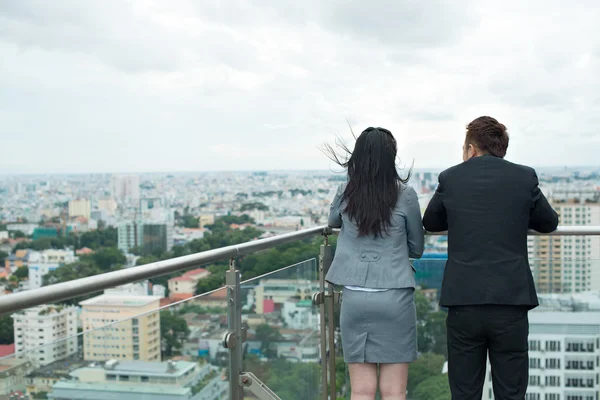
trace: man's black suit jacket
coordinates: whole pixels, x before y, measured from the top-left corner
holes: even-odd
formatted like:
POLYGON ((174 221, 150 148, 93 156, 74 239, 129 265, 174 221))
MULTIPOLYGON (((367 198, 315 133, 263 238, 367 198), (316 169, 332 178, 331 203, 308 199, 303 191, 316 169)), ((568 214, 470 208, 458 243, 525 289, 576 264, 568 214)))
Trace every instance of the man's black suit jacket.
POLYGON ((489 155, 483 155, 469 160, 442 172, 439 176, 439 186, 424 214, 423 223, 426 230, 432 232, 448 231, 448 257, 441 290, 440 305, 444 307, 487 304, 504 305, 520 305, 534 308, 539 304, 528 259, 527 236, 529 228, 544 233, 553 232, 558 226, 558 216, 540 190, 537 175, 532 168, 511 163, 503 159, 489 155))

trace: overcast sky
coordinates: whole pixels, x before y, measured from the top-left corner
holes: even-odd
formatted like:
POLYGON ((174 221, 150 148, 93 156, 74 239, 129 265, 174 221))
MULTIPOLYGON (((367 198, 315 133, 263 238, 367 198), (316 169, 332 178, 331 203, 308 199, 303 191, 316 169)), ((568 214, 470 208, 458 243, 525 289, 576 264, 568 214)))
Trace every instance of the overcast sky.
POLYGON ((506 124, 512 137, 507 159, 536 166, 600 165, 600 3, 596 0, 569 2, 554 0, 455 1, 399 0, 168 0, 4 0, 0 2, 0 173, 324 169, 333 167, 318 148, 338 135, 349 138, 346 117, 358 132, 369 126, 385 126, 397 136, 403 162, 420 167, 447 167, 460 161, 465 124, 479 115, 492 115, 506 124))

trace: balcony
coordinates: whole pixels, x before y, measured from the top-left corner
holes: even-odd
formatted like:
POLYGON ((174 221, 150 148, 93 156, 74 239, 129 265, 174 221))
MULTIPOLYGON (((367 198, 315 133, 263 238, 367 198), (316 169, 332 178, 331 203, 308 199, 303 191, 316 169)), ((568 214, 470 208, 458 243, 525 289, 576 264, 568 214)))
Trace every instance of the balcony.
MULTIPOLYGON (((302 400, 349 398, 349 386, 337 326, 337 308, 341 295, 322 279, 332 259, 334 233, 322 226, 297 232, 222 248, 0 297, 0 314, 13 313, 43 304, 78 303, 82 296, 97 295, 104 290, 225 260, 231 261, 224 287, 169 304, 159 305, 158 299, 143 301, 121 299, 122 305, 112 303, 89 317, 83 333, 30 349, 16 357, 0 358, 0 365, 23 362, 31 358, 32 364, 14 369, 29 379, 29 393, 48 392, 48 399, 70 398, 76 393, 114 398, 142 399, 160 395, 174 399, 211 400, 248 398, 302 400), (243 279, 235 261, 254 253, 295 242, 314 240, 314 256, 285 267, 251 279, 243 279), (44 360, 49 366, 41 366, 35 356, 41 350, 54 348, 59 344, 65 345, 65 352, 55 355, 56 360, 44 360), (50 387, 33 379, 42 370, 47 379, 57 378, 50 387), (119 318, 119 311, 128 310, 127 318, 119 318)), ((571 390, 597 388, 597 383, 589 380, 590 372, 600 370, 596 363, 580 363, 580 358, 600 354, 600 350, 591 337, 600 338, 600 318, 594 332, 593 321, 573 322, 574 329, 571 333, 554 314, 568 307, 553 295, 549 295, 531 320, 531 340, 541 334, 539 343, 532 343, 531 382, 535 390, 554 382, 547 379, 549 374, 555 375, 571 390), (548 359, 559 359, 561 354, 574 360, 563 365, 548 359)), ((444 312, 437 309, 436 293, 445 262, 444 258, 431 253, 415 263, 418 281, 429 289, 417 292, 420 361, 409 371, 409 400, 427 398, 427 387, 443 388, 448 383, 442 371, 445 359, 444 312)), ((554 293, 563 282, 554 278, 553 273, 573 264, 556 258, 540 260, 537 256, 530 261, 539 286, 547 285, 541 292, 554 293)), ((600 235, 600 227, 562 227, 551 236, 571 235, 600 235)), ((599 260, 584 260, 598 267, 599 260)))

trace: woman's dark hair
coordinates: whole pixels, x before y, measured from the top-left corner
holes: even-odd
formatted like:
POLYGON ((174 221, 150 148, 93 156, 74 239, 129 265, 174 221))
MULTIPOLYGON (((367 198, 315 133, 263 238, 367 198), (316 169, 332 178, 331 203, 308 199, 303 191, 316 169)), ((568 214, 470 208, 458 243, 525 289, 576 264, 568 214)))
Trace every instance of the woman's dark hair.
POLYGON ((395 139, 388 129, 368 127, 356 140, 354 150, 350 151, 346 145, 338 140, 337 145, 350 157, 345 160, 339 156, 330 145, 325 145, 325 153, 333 161, 348 171, 348 182, 340 201, 345 200, 346 204, 344 211, 358 226, 360 236, 370 235, 381 236, 388 233, 387 229, 390 223, 393 210, 400 194, 401 184, 409 182, 412 167, 406 179, 402 179, 399 175, 396 168, 397 145, 395 139))
POLYGON ((492 155, 503 159, 506 154, 509 143, 509 138, 506 127, 495 119, 487 115, 477 118, 467 125, 467 130, 465 143, 474 145, 483 153, 492 155))

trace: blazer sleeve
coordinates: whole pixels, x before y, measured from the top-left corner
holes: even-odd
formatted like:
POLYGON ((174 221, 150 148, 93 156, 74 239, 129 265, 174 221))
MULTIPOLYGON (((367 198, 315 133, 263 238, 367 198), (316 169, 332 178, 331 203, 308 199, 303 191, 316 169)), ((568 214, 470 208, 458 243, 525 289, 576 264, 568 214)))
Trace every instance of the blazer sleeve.
POLYGON ((330 210, 328 220, 328 226, 335 228, 341 228, 342 225, 341 210, 340 208, 343 194, 345 189, 345 184, 341 184, 338 188, 330 207, 330 210))
POLYGON ((541 233, 549 233, 555 231, 558 226, 559 220, 558 214, 551 206, 539 187, 539 181, 536 173, 533 170, 532 183, 531 182, 532 190, 532 206, 530 211, 529 224, 529 228, 541 233))
POLYGON ((444 178, 443 173, 438 176, 438 187, 427 207, 423 217, 423 224, 426 231, 433 232, 440 232, 448 230, 447 212, 445 208, 443 200, 444 196, 444 178))
POLYGON ((407 208, 405 212, 406 227, 408 242, 409 257, 414 258, 421 258, 424 250, 424 231, 420 208, 417 195, 413 188, 408 187, 403 194, 407 197, 406 202, 407 208))

